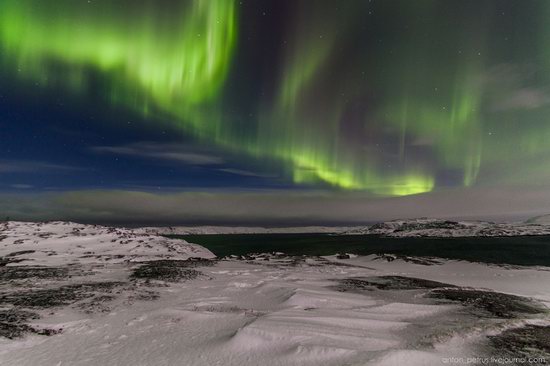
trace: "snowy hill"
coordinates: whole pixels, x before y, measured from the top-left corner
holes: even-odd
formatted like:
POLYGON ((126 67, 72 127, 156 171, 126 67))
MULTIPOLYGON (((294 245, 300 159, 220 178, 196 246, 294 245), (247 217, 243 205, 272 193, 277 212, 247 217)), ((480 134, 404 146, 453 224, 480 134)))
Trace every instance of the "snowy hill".
POLYGON ((456 221, 432 219, 415 219, 411 220, 398 220, 390 221, 342 232, 343 235, 380 235, 394 237, 487 237, 510 236, 541 235, 550 235, 550 225, 544 225, 532 223, 496 223, 480 221, 456 221))
POLYGON ((0 223, 0 257, 8 261, 31 265, 61 265, 73 263, 104 262, 114 263, 128 261, 144 261, 168 258, 184 260, 193 257, 213 258, 213 254, 205 248, 179 240, 174 240, 154 235, 139 233, 132 230, 92 225, 83 225, 70 222, 53 222, 41 223, 19 222, 0 223))
POLYGON ((258 227, 247 227, 213 226, 177 226, 173 227, 147 227, 136 229, 136 232, 142 232, 147 234, 166 235, 204 235, 227 234, 301 234, 318 233, 327 234, 340 233, 346 231, 355 229, 355 227, 337 227, 315 226, 291 227, 280 227, 276 228, 258 227))
POLYGON ((421 218, 408 220, 396 220, 375 224, 370 226, 338 227, 315 226, 274 228, 258 227, 201 226, 191 227, 186 226, 168 227, 146 227, 133 230, 137 233, 160 235, 203 235, 226 234, 329 234, 352 235, 378 235, 394 237, 473 237, 477 236, 484 237, 543 235, 550 235, 550 225, 542 222, 508 223, 497 223, 481 221, 458 221, 421 218))

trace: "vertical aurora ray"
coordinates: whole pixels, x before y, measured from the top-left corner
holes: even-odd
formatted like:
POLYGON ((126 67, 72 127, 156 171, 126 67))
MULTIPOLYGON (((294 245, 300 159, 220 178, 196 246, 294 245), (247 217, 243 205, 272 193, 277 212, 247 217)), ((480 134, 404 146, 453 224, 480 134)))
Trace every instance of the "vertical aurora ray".
POLYGON ((374 155, 365 155, 362 147, 349 144, 341 130, 349 109, 350 99, 359 96, 362 90, 356 87, 358 81, 350 82, 359 72, 352 76, 339 70, 346 66, 340 65, 338 59, 341 46, 362 20, 360 16, 365 9, 355 3, 342 4, 335 13, 332 7, 317 6, 313 10, 307 1, 298 1, 295 21, 288 36, 291 40, 282 59, 281 75, 276 93, 275 103, 266 102, 266 109, 259 139, 264 141, 262 146, 269 145, 271 140, 276 145, 267 151, 290 163, 290 176, 298 183, 312 183, 321 181, 340 188, 368 190, 376 194, 395 196, 423 193, 434 188, 434 178, 428 174, 424 168, 417 166, 404 167, 398 171, 387 172, 379 158, 374 155), (335 69, 344 83, 326 77, 335 69))
MULTIPOLYGON (((477 178, 481 164, 483 143, 482 138, 482 119, 483 88, 481 82, 487 70, 484 53, 489 49, 485 44, 486 30, 477 23, 490 24, 490 17, 471 17, 469 29, 477 31, 475 37, 463 33, 459 27, 451 27, 446 18, 441 19, 438 13, 442 7, 435 1, 424 1, 422 7, 411 6, 407 9, 408 15, 403 21, 408 32, 402 35, 396 51, 397 58, 391 61, 394 77, 390 77, 387 87, 385 102, 380 117, 403 135, 400 149, 413 148, 421 141, 423 146, 430 151, 438 162, 436 168, 458 172, 462 175, 462 185, 467 186, 473 185, 477 178), (408 60, 405 65, 403 59, 408 60)), ((460 13, 454 16, 462 23, 460 13)))

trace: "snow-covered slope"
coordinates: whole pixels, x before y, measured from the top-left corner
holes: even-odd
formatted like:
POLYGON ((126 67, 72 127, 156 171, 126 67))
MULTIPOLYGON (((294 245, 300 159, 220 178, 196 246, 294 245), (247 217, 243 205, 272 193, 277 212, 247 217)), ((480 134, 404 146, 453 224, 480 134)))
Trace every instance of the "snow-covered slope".
POLYGON ((179 240, 174 240, 150 234, 139 233, 132 230, 92 225, 85 225, 68 222, 52 222, 42 223, 20 222, 6 222, 0 224, 0 257, 23 264, 34 265, 62 265, 72 263, 105 262, 142 261, 167 258, 176 259, 186 259, 190 257, 213 258, 213 254, 205 248, 179 240))
POLYGON ((315 233, 327 233, 325 234, 339 233, 355 229, 355 227, 336 227, 314 226, 292 227, 280 227, 276 228, 258 227, 240 227, 218 226, 197 226, 193 227, 189 226, 173 226, 171 227, 145 227, 136 229, 136 232, 141 232, 149 234, 166 235, 202 235, 225 234, 292 234, 315 233))
MULTIPOLYGON (((197 268, 203 275, 193 280, 172 283, 134 282, 117 284, 113 290, 61 306, 39 309, 42 318, 30 321, 30 326, 40 329, 52 329, 59 333, 49 336, 28 334, 14 339, 0 339, 0 364, 17 366, 36 365, 136 365, 245 366, 268 365, 276 366, 411 365, 440 365, 443 358, 484 356, 494 351, 487 335, 500 334, 503 330, 535 324, 546 327, 550 324, 541 314, 528 318, 501 319, 474 307, 467 309, 459 303, 432 299, 429 294, 454 290, 454 286, 469 286, 463 290, 466 295, 474 291, 485 297, 493 290, 535 298, 542 303, 550 300, 547 283, 550 279, 550 272, 533 269, 508 269, 472 263, 456 262, 427 266, 396 260, 388 262, 370 256, 338 261, 334 258, 310 258, 297 262, 292 258, 249 261, 220 261, 211 266, 197 268), (411 282, 403 281, 403 275, 409 276, 411 282)), ((121 268, 110 264, 102 269, 94 268, 94 277, 123 279, 121 268)), ((68 279, 55 284, 74 283, 75 279, 68 279)), ((496 354, 510 356, 501 349, 496 354)))
POLYGON ((416 219, 412 220, 395 220, 345 231, 340 234, 346 235, 380 235, 394 237, 485 237, 508 236, 541 235, 550 235, 550 225, 545 225, 526 223, 495 223, 479 221, 457 221, 430 219, 416 219))

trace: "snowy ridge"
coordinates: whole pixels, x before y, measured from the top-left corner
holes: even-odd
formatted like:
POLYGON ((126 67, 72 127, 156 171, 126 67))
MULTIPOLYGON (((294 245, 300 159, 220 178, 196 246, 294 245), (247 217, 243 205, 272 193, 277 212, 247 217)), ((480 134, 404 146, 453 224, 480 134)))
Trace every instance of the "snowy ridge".
POLYGON ((540 235, 550 235, 550 225, 545 225, 530 223, 496 223, 480 221, 456 221, 432 219, 426 219, 403 220, 395 220, 345 231, 340 234, 345 235, 380 235, 392 237, 492 237, 515 236, 540 235))
POLYGON ((108 261, 112 263, 128 261, 143 261, 168 258, 182 260, 194 257, 213 258, 213 254, 203 247, 180 240, 174 240, 150 234, 145 234, 126 229, 107 227, 95 225, 85 225, 69 222, 49 222, 45 223, 15 222, 0 223, 0 256, 9 261, 15 261, 20 265, 61 265, 73 263, 101 262, 108 261))
POLYGON ((204 235, 227 234, 297 234, 322 233, 330 234, 339 233, 355 229, 355 227, 337 227, 315 226, 293 227, 279 227, 275 228, 259 227, 240 227, 218 226, 173 226, 171 227, 145 227, 136 229, 136 232, 142 232, 147 234, 166 235, 204 235))
POLYGON ((379 235, 393 237, 494 237, 540 235, 550 235, 550 225, 543 219, 532 221, 517 223, 497 223, 481 221, 456 221, 436 219, 421 218, 417 219, 388 221, 368 226, 335 227, 325 226, 289 227, 270 228, 264 227, 197 226, 195 227, 187 226, 163 227, 146 227, 135 229, 134 232, 138 233, 160 235, 205 235, 228 234, 328 234, 351 235, 379 235))

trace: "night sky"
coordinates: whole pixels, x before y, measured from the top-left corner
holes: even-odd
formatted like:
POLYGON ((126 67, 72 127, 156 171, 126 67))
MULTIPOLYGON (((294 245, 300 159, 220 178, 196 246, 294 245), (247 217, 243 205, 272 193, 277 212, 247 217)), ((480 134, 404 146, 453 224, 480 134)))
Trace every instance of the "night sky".
POLYGON ((97 222, 169 224, 203 223, 316 224, 362 223, 394 218, 418 216, 515 220, 550 212, 550 1, 543 0, 133 0, 1 0, 0 9, 0 214, 16 219, 58 219, 97 222))

